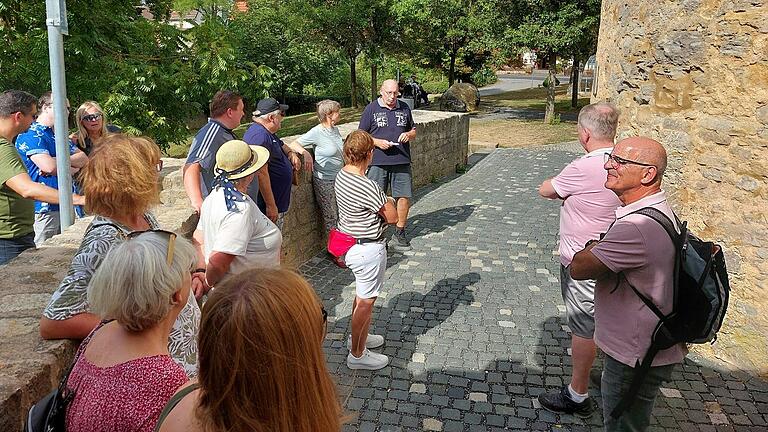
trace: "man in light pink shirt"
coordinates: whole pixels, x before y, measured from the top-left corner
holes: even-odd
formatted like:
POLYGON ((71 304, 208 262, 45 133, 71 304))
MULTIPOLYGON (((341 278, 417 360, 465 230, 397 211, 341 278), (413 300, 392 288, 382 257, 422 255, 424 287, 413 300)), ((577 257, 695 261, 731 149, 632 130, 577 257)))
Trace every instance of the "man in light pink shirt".
POLYGON ((560 275, 561 290, 566 307, 566 316, 572 339, 572 376, 570 384, 555 393, 540 394, 539 401, 542 407, 554 412, 589 417, 594 413, 595 405, 588 395, 589 373, 595 358, 595 345, 593 338, 595 329, 594 312, 595 280, 576 281, 570 277, 569 268, 573 255, 582 249, 588 241, 598 239, 615 219, 615 210, 621 203, 615 193, 605 187, 604 159, 606 154, 610 154, 613 148, 619 112, 611 103, 599 102, 580 109, 577 123, 579 140, 587 154, 578 158, 569 164, 556 176, 543 182, 539 189, 540 195, 546 198, 563 200, 560 215, 560 244, 559 249, 561 266, 560 275))
POLYGON ((673 297, 673 279, 675 250, 671 240, 662 226, 648 217, 630 213, 645 207, 654 207, 676 221, 661 188, 662 177, 666 166, 666 152, 661 144, 648 138, 637 137, 624 140, 617 144, 605 164, 607 175, 605 186, 616 193, 623 205, 616 210, 616 221, 601 240, 590 244, 574 255, 571 265, 571 276, 578 280, 596 278, 595 305, 595 342, 606 354, 601 386, 605 431, 641 431, 647 429, 656 396, 661 383, 670 378, 674 364, 682 362, 687 352, 684 344, 678 344, 657 354, 647 375, 631 406, 615 419, 610 414, 629 389, 637 362, 643 358, 651 343, 651 337, 659 319, 632 290, 632 286, 649 299, 665 314, 671 312, 673 297))

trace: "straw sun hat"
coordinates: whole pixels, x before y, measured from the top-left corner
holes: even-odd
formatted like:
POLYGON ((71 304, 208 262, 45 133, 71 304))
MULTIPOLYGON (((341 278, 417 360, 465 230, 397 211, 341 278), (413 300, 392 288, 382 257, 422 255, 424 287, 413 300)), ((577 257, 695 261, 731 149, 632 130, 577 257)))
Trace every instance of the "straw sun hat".
POLYGON ((269 156, 269 152, 265 147, 249 145, 243 141, 239 140, 230 140, 222 145, 216 153, 216 171, 223 170, 227 172, 229 180, 234 180, 243 178, 253 173, 263 166, 268 160, 269 156))

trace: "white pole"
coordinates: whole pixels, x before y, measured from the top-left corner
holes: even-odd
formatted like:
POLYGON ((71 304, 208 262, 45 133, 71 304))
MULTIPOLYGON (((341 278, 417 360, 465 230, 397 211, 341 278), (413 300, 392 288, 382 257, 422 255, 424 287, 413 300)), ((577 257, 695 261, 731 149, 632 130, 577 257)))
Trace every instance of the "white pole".
POLYGON ((72 199, 72 180, 71 176, 68 137, 69 130, 68 123, 68 111, 66 105, 66 84, 64 67, 63 34, 67 34, 66 9, 65 0, 46 0, 47 20, 52 97, 55 119, 54 125, 56 148, 56 158, 60 211, 60 219, 62 231, 73 224, 74 218, 72 199))

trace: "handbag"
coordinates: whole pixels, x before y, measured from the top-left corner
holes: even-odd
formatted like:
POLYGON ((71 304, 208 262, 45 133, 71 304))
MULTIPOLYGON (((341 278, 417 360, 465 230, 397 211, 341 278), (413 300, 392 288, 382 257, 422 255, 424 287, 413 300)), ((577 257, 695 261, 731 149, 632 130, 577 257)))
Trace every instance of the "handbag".
POLYGON ((357 240, 353 237, 334 228, 332 228, 329 233, 328 240, 327 249, 330 254, 337 258, 341 257, 347 253, 349 249, 357 243, 357 240))
POLYGON ((74 397, 74 391, 67 388, 66 385, 70 374, 74 366, 84 351, 93 334, 105 324, 112 320, 102 322, 84 339, 67 371, 62 377, 57 388, 53 390, 30 408, 28 414, 27 422, 25 432, 66 432, 66 415, 67 407, 74 397))

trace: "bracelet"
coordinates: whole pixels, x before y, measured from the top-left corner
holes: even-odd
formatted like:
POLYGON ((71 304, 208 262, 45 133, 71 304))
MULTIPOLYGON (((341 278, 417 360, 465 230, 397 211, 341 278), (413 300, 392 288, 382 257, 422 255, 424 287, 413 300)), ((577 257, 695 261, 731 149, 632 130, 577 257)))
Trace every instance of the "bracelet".
POLYGON ((196 268, 190 273, 205 273, 206 271, 206 269, 204 268, 196 268))

